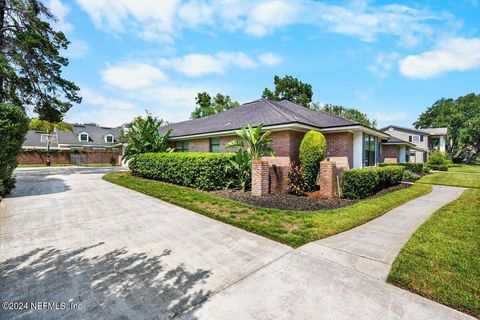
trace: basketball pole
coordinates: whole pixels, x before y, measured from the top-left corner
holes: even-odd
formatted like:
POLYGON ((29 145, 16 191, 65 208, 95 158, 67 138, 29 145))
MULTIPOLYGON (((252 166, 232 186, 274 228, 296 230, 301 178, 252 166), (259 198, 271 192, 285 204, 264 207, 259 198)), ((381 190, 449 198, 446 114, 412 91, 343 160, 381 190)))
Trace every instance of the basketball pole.
POLYGON ((47 141, 47 153, 46 166, 50 166, 51 165, 50 156, 50 138, 48 138, 47 141))

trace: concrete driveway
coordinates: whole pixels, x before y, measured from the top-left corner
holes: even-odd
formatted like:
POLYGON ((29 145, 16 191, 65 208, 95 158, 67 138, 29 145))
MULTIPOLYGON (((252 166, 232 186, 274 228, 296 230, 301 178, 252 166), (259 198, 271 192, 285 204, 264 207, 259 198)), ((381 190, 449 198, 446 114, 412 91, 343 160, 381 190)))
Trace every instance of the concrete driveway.
MULTIPOLYGON (((208 218, 101 180, 101 176, 110 169, 68 168, 19 169, 17 187, 11 195, 0 203, 0 301, 64 302, 67 307, 81 305, 81 310, 0 310, 0 319, 20 318, 159 319, 177 317, 187 319, 470 319, 466 315, 385 283, 380 277, 373 276, 333 255, 325 256, 308 249, 322 244, 316 243, 294 250, 288 247, 208 218)), ((449 202, 441 189, 431 201, 449 202)), ((428 217, 428 212, 419 218, 412 215, 417 222, 428 217)))
POLYGON ((81 310, 40 310, 0 311, 0 318, 4 319, 37 317, 57 319, 62 316, 81 319, 143 319, 172 317, 253 273, 293 249, 267 239, 101 180, 101 176, 110 169, 69 167, 64 168, 17 169, 17 189, 0 203, 0 301, 70 302, 83 305, 81 310))

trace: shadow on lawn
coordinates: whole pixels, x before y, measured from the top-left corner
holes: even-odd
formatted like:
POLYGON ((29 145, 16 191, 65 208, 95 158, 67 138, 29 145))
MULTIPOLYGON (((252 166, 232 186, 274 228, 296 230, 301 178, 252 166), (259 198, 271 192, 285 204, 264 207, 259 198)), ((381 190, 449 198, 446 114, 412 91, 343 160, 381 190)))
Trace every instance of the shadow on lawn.
POLYGON ((211 271, 197 270, 193 273, 186 270, 182 264, 172 268, 163 264, 161 260, 171 254, 170 249, 157 256, 150 257, 143 253, 130 253, 124 248, 115 250, 102 255, 88 255, 89 251, 104 244, 100 243, 95 245, 74 250, 61 250, 50 247, 37 249, 0 263, 0 289, 2 301, 53 302, 70 302, 83 305, 81 310, 0 310, 0 319, 25 318, 56 319, 63 317, 81 319, 164 319, 174 317, 191 306, 204 300, 211 292, 193 288, 198 283, 203 283, 211 271))

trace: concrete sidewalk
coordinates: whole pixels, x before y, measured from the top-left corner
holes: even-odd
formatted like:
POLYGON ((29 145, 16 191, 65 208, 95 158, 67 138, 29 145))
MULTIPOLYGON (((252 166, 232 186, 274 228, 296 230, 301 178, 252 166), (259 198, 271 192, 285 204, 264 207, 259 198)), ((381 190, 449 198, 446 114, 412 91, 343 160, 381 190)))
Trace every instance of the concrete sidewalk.
POLYGON ((460 319, 475 319, 467 315, 389 284, 384 281, 391 264, 404 244, 421 223, 427 219, 434 211, 456 198, 464 191, 460 188, 434 186, 431 193, 407 203, 364 225, 338 235, 308 244, 284 256, 234 285, 211 297, 179 318, 184 319, 352 319, 359 320, 382 319, 441 319, 445 320, 460 319))
POLYGON ((418 227, 435 211, 460 196, 465 189, 461 188, 441 186, 432 186, 432 192, 402 205, 392 210, 386 214, 374 220, 355 228, 328 238, 313 242, 299 248, 300 250, 356 270, 380 279, 386 279, 392 264, 401 249, 418 227))

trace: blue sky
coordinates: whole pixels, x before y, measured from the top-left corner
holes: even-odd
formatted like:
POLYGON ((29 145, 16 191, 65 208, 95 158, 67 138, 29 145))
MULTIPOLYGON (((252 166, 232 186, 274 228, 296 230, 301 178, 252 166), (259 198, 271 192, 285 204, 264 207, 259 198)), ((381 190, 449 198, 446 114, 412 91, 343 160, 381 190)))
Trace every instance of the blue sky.
POLYGON ((392 123, 409 126, 421 112, 441 97, 456 97, 472 92, 480 93, 480 3, 475 0, 409 1, 280 1, 276 0, 256 1, 214 0, 210 1, 90 0, 45 0, 58 19, 54 27, 63 30, 72 43, 66 54, 71 62, 64 72, 65 77, 74 81, 82 88, 83 103, 75 106, 67 113, 66 119, 73 122, 94 122, 104 125, 120 125, 147 110, 171 122, 186 120, 195 106, 196 92, 225 93, 242 103, 260 98, 264 87, 273 87, 273 76, 289 74, 311 84, 314 92, 313 101, 355 107, 377 119, 380 126, 392 123))

